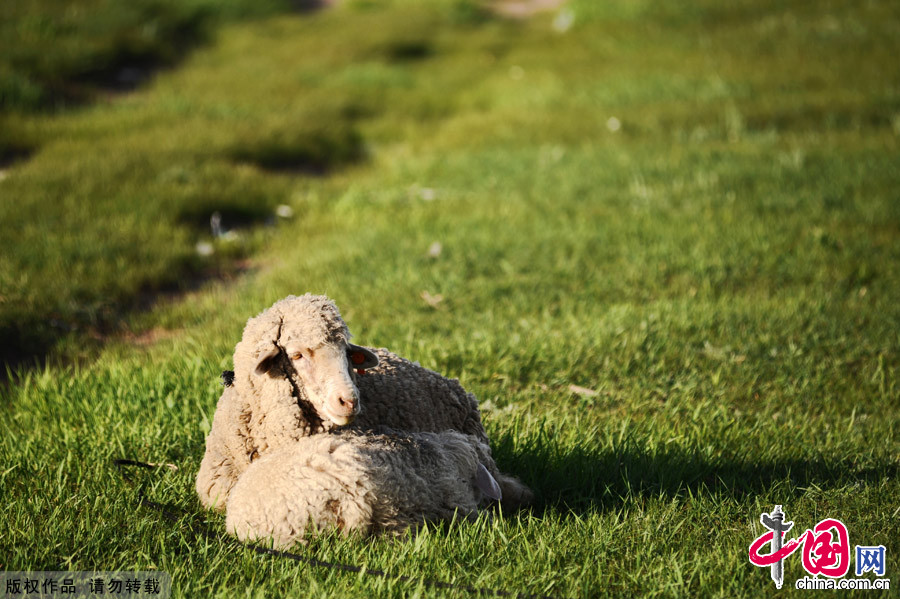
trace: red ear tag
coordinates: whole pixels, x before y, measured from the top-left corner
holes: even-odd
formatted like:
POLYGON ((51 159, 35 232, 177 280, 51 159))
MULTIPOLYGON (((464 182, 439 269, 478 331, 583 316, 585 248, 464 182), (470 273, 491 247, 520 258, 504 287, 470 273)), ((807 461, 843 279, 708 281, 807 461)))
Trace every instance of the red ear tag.
POLYGON ((362 364, 366 359, 365 355, 361 352, 355 352, 351 354, 351 361, 355 364, 362 364))
POLYGON ((361 369, 357 369, 357 371, 356 371, 358 375, 364 375, 366 371, 365 370, 360 368, 361 369))

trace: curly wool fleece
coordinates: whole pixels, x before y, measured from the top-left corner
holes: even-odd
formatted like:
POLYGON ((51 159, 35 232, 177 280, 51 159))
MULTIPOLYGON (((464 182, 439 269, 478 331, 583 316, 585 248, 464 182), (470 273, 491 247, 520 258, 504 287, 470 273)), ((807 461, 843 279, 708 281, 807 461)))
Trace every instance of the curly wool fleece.
POLYGON ((499 490, 481 463, 489 453, 488 446, 468 436, 454 432, 432 433, 406 433, 380 428, 376 434, 347 431, 337 434, 315 435, 275 451, 254 462, 241 477, 229 497, 226 510, 226 529, 242 540, 272 539, 276 547, 286 548, 310 535, 331 527, 349 532, 398 534, 427 522, 451 520, 457 514, 471 519, 499 490))
MULTIPOLYGON (((350 334, 335 305, 327 297, 307 295, 289 296, 248 321, 234 354, 234 386, 226 388, 218 402, 196 484, 198 495, 205 506, 223 510, 234 485, 253 461, 281 447, 292 444, 306 437, 336 429, 336 425, 320 417, 308 400, 287 356, 273 352, 273 348, 284 347, 288 340, 299 340, 310 346, 326 341, 348 345, 350 334), (273 367, 264 373, 258 373, 258 364, 267 356, 272 356, 273 367)), ((359 392, 361 412, 351 426, 356 431, 368 431, 383 426, 408 432, 426 432, 459 431, 488 446, 476 399, 454 379, 450 379, 402 358, 385 349, 358 348, 377 358, 377 366, 367 369, 363 377, 351 373, 359 392)), ((514 478, 500 473, 488 452, 482 463, 499 483, 504 497, 504 508, 513 509, 531 500, 531 491, 514 478)))

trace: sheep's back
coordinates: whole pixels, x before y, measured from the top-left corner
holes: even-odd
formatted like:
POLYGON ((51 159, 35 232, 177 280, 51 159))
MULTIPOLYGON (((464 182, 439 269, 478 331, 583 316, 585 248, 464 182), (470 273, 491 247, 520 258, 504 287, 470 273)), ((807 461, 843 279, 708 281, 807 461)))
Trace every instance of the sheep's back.
POLYGON ((362 411, 355 421, 355 428, 367 429, 382 426, 413 432, 439 432, 451 429, 472 435, 487 444, 487 437, 484 431, 475 397, 461 386, 458 380, 449 378, 396 355, 388 349, 372 349, 379 358, 378 366, 369 370, 356 381, 361 394, 362 411))

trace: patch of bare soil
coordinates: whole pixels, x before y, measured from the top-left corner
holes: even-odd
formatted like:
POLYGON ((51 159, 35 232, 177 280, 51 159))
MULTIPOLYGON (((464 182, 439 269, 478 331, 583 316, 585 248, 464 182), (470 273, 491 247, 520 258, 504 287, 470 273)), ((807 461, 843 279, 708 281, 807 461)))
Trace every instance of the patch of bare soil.
POLYGON ((178 330, 172 330, 159 327, 155 327, 149 330, 136 333, 129 331, 122 335, 122 339, 131 344, 140 347, 149 347, 161 341, 175 337, 182 331, 178 330))
POLYGON ((496 14, 507 18, 520 19, 525 19, 534 16, 535 14, 557 10, 565 4, 567 0, 496 0, 488 5, 490 10, 496 14))

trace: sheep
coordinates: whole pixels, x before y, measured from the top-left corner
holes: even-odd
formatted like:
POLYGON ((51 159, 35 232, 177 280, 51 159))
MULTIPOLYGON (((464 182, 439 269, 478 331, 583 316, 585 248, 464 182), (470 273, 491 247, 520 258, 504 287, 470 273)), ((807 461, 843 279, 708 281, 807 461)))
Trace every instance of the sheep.
MULTIPOLYGON (((247 322, 241 341, 235 346, 233 384, 225 388, 218 402, 195 486, 202 505, 223 511, 232 488, 251 463, 269 452, 311 436, 346 427, 365 432, 381 425, 408 432, 437 432, 456 430, 489 447, 474 394, 467 393, 456 379, 450 379, 396 355, 386 349, 373 349, 350 344, 350 333, 333 302, 324 296, 307 295, 286 297, 247 322)), ((505 509, 515 509, 531 501, 531 491, 514 477, 501 474, 488 453, 483 463, 502 488, 505 509)))
POLYGON ((493 499, 500 499, 500 488, 481 462, 489 458, 490 448, 473 437, 450 431, 439 433, 408 433, 379 428, 371 432, 349 431, 313 435, 269 453, 251 464, 234 486, 226 504, 226 530, 243 541, 271 540, 275 548, 286 549, 306 537, 331 528, 341 529, 345 533, 402 535, 408 528, 414 530, 427 522, 450 521, 457 515, 470 520, 493 499))

